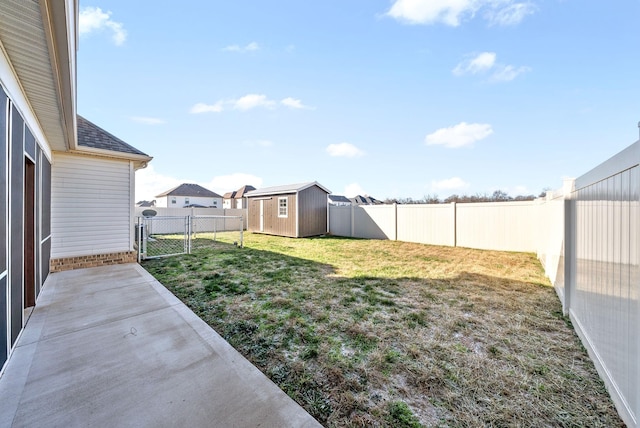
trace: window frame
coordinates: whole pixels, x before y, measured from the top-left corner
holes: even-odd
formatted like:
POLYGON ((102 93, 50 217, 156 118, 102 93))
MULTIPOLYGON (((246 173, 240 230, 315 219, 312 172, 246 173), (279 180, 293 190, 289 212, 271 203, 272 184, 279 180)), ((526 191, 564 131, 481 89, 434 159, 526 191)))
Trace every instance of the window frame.
POLYGON ((278 197, 278 218, 288 218, 288 197, 278 197), (284 214, 282 214, 282 210, 284 207, 284 214), (284 200, 284 205, 281 205, 281 201, 282 203, 284 200))

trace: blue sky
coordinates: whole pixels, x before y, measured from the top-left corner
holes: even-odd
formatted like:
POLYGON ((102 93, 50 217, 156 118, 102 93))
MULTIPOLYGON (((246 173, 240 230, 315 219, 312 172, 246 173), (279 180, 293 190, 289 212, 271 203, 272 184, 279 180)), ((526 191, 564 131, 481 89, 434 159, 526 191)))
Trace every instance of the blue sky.
POLYGON ((640 74, 638 70, 640 0, 610 2, 573 0, 327 0, 320 2, 243 0, 186 2, 81 0, 78 63, 78 108, 81 115, 155 158, 147 168, 136 173, 136 200, 146 199, 183 182, 195 182, 221 194, 249 183, 257 187, 317 181, 336 194, 368 194, 377 198, 470 195, 503 190, 511 195, 540 193, 543 188, 561 188, 563 177, 577 177, 637 140, 640 115, 640 74))

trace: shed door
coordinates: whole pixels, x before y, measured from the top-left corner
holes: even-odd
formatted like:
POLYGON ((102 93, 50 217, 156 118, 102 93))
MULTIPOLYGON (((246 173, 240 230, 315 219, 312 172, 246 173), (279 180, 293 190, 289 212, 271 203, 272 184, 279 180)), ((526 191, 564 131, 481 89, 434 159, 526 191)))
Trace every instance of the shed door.
POLYGON ((264 200, 260 200, 260 224, 259 230, 260 232, 264 232, 264 200))

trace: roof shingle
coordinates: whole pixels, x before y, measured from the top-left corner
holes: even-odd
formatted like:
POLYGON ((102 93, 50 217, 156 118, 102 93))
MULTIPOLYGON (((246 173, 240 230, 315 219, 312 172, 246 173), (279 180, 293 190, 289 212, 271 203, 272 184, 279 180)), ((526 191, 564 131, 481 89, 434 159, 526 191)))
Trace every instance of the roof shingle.
POLYGON ((201 197, 205 197, 222 198, 220 195, 201 186, 197 184, 189 183, 184 183, 171 189, 156 196, 156 197, 173 196, 201 197))
POLYGON ((79 115, 77 117, 77 126, 78 142, 79 146, 137 155, 148 156, 148 155, 130 145, 79 115))

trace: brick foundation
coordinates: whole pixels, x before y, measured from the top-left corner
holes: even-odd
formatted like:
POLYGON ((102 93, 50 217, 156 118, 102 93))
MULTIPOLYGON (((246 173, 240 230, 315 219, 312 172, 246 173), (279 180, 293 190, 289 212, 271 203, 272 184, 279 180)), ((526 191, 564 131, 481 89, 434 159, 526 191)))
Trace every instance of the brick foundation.
POLYGON ((82 256, 65 258, 51 259, 50 264, 50 272, 57 272, 69 270, 94 267, 137 262, 137 254, 134 250, 129 252, 122 252, 106 254, 102 254, 82 256))

